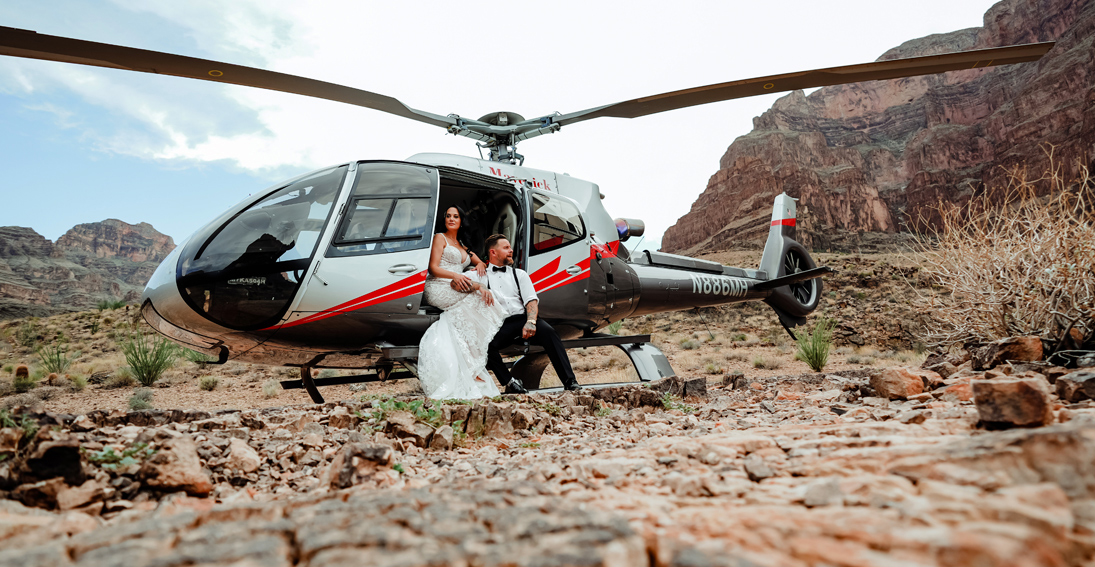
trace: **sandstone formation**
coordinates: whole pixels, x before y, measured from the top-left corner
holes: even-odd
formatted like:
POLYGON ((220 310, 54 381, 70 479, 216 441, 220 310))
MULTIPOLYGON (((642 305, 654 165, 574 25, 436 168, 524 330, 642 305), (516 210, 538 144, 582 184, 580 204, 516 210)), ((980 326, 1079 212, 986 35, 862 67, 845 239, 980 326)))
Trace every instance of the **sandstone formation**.
POLYGON ((1069 180, 1077 173, 1077 163, 1092 164, 1095 157, 1095 3, 1088 0, 1002 0, 985 13, 984 26, 911 40, 883 54, 881 60, 1054 40, 1057 44, 1040 62, 903 79, 824 87, 807 96, 799 90, 780 98, 769 111, 754 119, 754 131, 733 141, 693 208, 664 233, 663 250, 697 254, 755 244, 766 236, 773 198, 783 190, 799 200, 799 240, 816 250, 873 249, 902 240, 901 234, 922 220, 930 222, 932 208, 940 202, 962 202, 974 191, 1005 186, 1005 170, 1025 164, 1032 179, 1041 176, 1048 162, 1043 145, 1055 144, 1054 157, 1069 180))
POLYGON ((53 243, 27 227, 0 227, 0 319, 34 316, 45 316, 63 312, 94 308, 101 300, 117 300, 136 301, 155 268, 175 247, 171 237, 162 234, 146 223, 131 225, 115 219, 100 222, 77 225, 53 243))

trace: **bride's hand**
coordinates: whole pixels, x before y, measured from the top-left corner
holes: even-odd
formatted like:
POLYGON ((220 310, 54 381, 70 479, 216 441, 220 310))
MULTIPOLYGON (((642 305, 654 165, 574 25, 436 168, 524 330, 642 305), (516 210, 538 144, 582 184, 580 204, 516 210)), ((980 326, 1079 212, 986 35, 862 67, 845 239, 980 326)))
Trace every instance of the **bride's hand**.
POLYGON ((476 267, 476 271, 479 276, 482 277, 486 275, 487 268, 487 264, 481 261, 476 267))
POLYGON ((494 301, 492 293, 486 289, 480 289, 481 294, 484 302, 487 306, 493 305, 494 301))
POLYGON ((453 285, 457 290, 465 292, 471 291, 473 286, 471 279, 466 276, 462 274, 456 274, 453 280, 453 285))

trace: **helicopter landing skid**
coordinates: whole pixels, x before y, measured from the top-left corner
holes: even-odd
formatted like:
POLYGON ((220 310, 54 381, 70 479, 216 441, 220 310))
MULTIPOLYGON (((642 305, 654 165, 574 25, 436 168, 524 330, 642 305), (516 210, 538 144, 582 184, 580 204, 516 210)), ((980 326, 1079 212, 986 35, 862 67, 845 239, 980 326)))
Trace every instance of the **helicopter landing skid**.
MULTIPOLYGON (((314 403, 324 403, 324 399, 318 390, 318 386, 325 386, 385 381, 417 377, 417 347, 411 346, 401 347, 385 346, 385 359, 391 362, 377 366, 375 374, 313 378, 311 366, 301 366, 299 380, 288 380, 279 382, 284 389, 305 389, 314 403), (405 370, 394 371, 394 362, 398 362, 405 370)), ((640 383, 676 375, 669 362, 659 349, 650 343, 650 335, 619 336, 599 333, 593 333, 580 338, 560 341, 565 349, 583 348, 603 346, 617 346, 627 355, 634 366, 640 383)), ((544 393, 555 392, 561 388, 541 388, 541 377, 551 361, 540 346, 527 346, 520 357, 511 367, 512 374, 523 383, 528 390, 544 393)), ((635 382, 620 382, 586 385, 593 388, 630 384, 635 382)))

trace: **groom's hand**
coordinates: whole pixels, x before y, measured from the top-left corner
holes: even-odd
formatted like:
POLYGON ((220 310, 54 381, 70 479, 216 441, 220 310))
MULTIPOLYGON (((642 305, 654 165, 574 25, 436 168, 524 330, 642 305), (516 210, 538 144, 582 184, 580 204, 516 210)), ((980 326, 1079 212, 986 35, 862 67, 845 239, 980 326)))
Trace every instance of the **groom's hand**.
POLYGON ((522 339, 528 339, 535 335, 536 331, 536 323, 533 321, 527 321, 522 330, 522 339))

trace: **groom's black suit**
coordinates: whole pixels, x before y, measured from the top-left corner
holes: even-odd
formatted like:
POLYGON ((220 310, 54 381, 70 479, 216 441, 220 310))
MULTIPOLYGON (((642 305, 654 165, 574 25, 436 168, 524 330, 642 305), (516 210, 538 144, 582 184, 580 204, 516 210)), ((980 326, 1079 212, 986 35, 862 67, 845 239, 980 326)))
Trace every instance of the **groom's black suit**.
MULTIPOLYGON (((533 287, 526 273, 513 267, 503 267, 491 266, 482 282, 487 284, 496 301, 504 307, 508 306, 510 315, 505 320, 488 347, 487 368, 493 372, 500 383, 510 391, 514 390, 514 380, 499 351, 522 340, 522 331, 526 323, 525 306, 533 300, 538 300, 533 287)), ((532 344, 540 346, 544 349, 565 388, 571 390, 580 388, 561 342, 553 327, 537 317, 535 334, 527 340, 532 344)))

